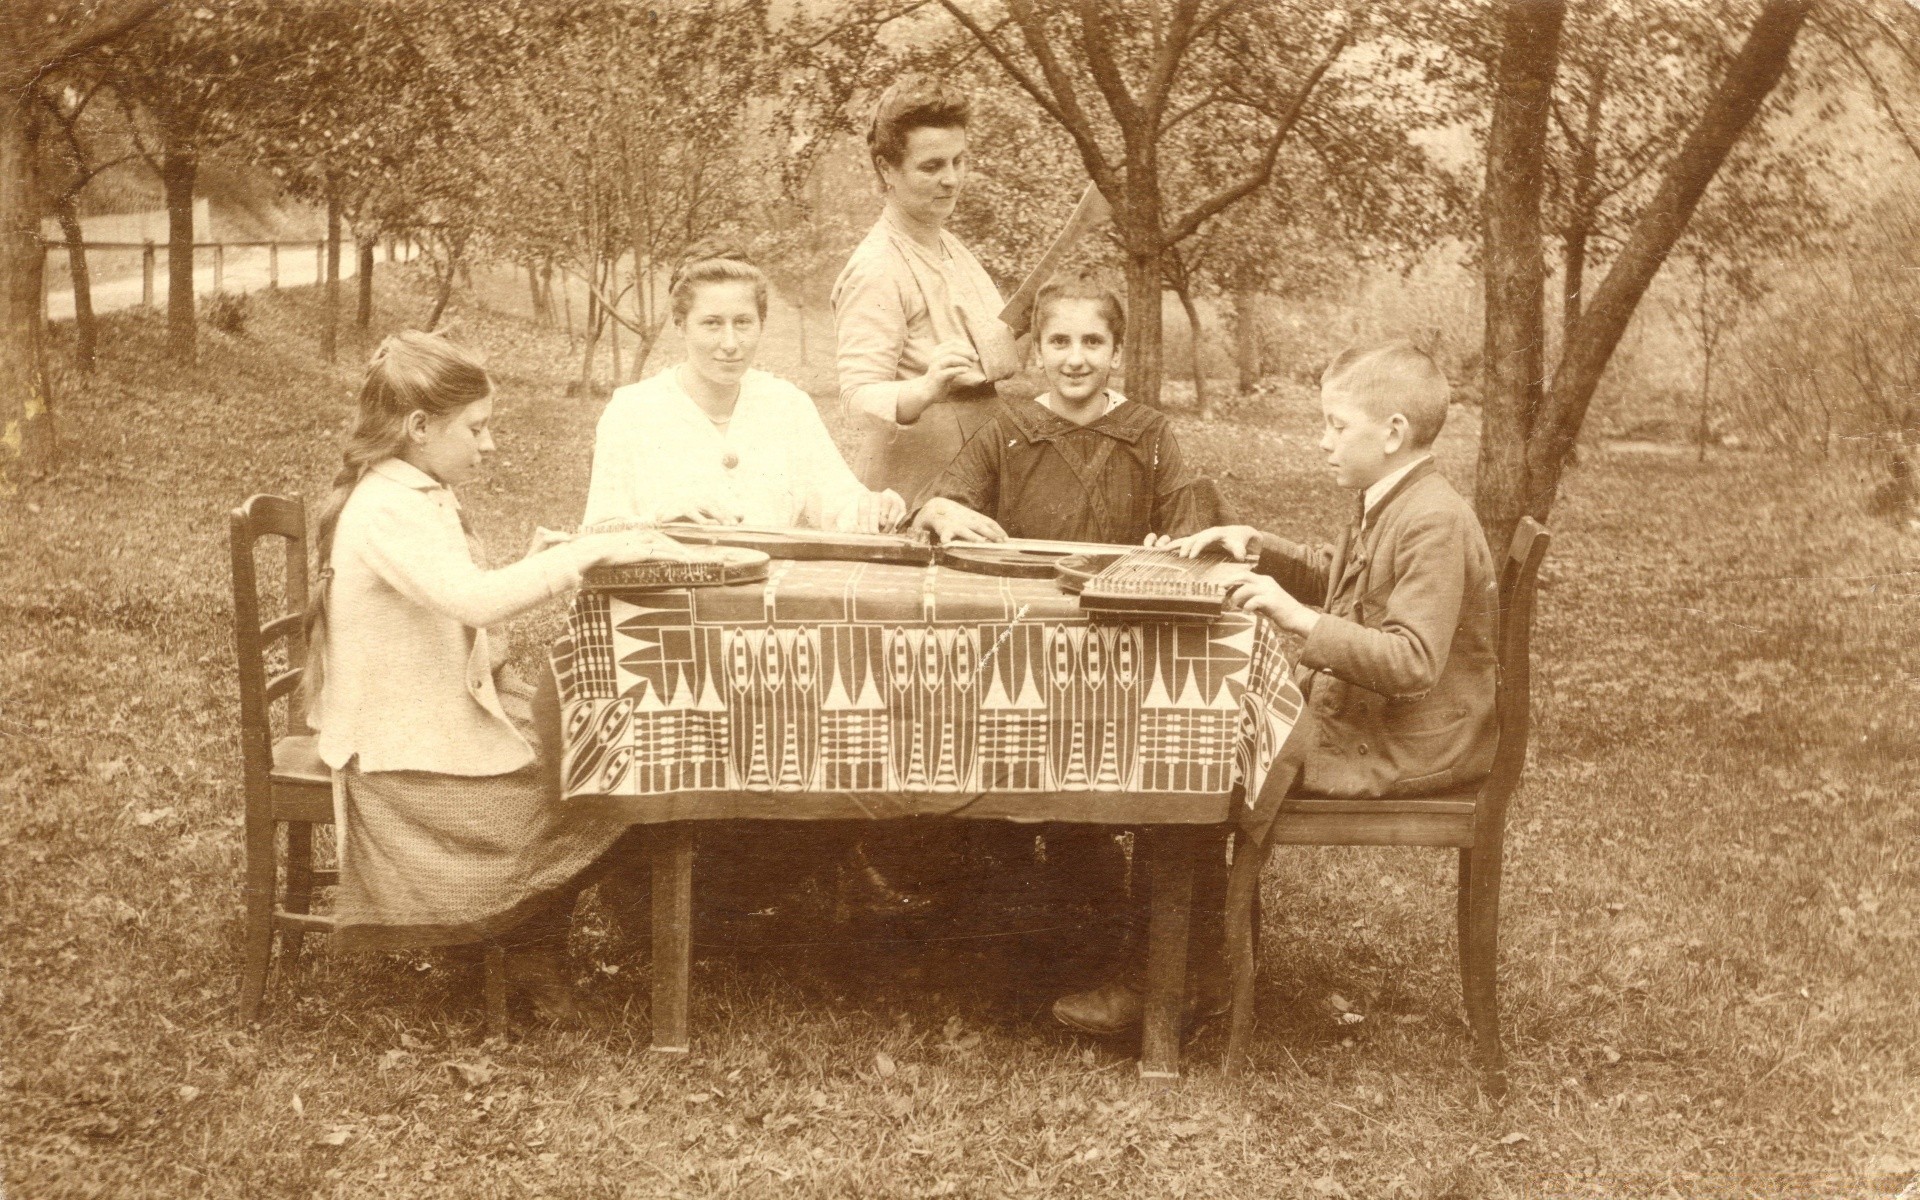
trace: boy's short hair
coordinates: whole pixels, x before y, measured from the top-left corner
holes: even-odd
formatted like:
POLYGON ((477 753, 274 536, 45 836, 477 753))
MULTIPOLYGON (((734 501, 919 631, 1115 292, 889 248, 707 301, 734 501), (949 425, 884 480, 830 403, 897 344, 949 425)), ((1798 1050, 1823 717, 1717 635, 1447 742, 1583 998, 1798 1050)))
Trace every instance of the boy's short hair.
POLYGON ((1353 396, 1375 419, 1385 421, 1397 412, 1405 417, 1413 448, 1421 449, 1431 445, 1445 424, 1450 390, 1447 378, 1431 357, 1404 338, 1381 343, 1349 346, 1333 359, 1321 376, 1322 389, 1337 388, 1353 396))
POLYGON ((1030 332, 1035 339, 1039 338, 1052 307, 1062 301, 1083 300, 1094 302, 1109 328, 1116 349, 1124 342, 1126 315, 1123 301, 1113 288, 1088 274, 1076 273, 1051 280, 1040 288, 1036 294, 1030 320, 1030 332))

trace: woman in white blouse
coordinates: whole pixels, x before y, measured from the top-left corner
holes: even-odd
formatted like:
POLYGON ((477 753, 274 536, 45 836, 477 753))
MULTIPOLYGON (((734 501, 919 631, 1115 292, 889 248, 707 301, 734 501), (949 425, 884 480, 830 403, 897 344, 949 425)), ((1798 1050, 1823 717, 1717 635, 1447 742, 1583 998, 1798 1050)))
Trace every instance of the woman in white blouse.
POLYGON ((676 272, 670 286, 671 312, 685 342, 686 361, 615 392, 599 420, 584 525, 614 519, 717 522, 858 532, 892 529, 905 517, 905 503, 894 491, 871 492, 854 477, 832 441, 810 397, 795 385, 752 367, 764 324, 769 289, 765 275, 741 254, 729 251, 696 258, 676 272))

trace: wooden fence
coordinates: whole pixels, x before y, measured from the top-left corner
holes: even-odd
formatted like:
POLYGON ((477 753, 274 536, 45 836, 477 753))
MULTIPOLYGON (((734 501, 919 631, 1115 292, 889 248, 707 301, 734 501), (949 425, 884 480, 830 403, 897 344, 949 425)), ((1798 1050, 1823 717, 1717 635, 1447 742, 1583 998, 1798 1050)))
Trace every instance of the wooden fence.
MULTIPOLYGON (((226 291, 227 251, 267 249, 267 289, 277 289, 281 283, 281 253, 283 246, 301 254, 310 249, 314 260, 313 283, 324 282, 327 242, 323 239, 314 241, 299 240, 194 242, 192 252, 213 251, 213 292, 226 291)), ((150 307, 156 305, 156 259, 170 255, 171 243, 150 241, 135 242, 82 241, 77 248, 84 252, 140 252, 140 305, 150 307)), ((418 256, 419 246, 406 239, 384 239, 386 262, 411 261, 418 256)), ((344 279, 347 267, 357 258, 359 241, 343 238, 340 244, 344 279)), ((42 238, 43 254, 70 254, 75 247, 73 243, 42 238)), ((43 264, 42 304, 43 314, 47 313, 53 275, 43 264)), ((89 292, 99 292, 100 283, 92 283, 89 292)), ((127 307, 116 302, 107 308, 127 307)), ((106 310, 96 303, 96 311, 106 310)))

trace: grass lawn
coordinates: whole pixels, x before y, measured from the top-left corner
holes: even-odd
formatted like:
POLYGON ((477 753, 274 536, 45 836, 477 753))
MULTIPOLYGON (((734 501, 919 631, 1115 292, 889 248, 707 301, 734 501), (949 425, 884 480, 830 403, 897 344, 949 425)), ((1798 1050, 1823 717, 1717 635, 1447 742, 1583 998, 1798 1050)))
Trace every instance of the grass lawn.
MULTIPOLYGON (((695 968, 693 1056, 665 1062, 646 1052, 646 961, 589 911, 576 947, 592 987, 629 1014, 610 1038, 526 1027, 510 1045, 481 1045, 474 970, 447 954, 340 959, 312 948, 296 971, 277 973, 260 1026, 236 1028, 241 847, 224 512, 251 491, 323 495, 358 372, 315 360, 309 294, 257 299, 246 336, 206 335, 200 366, 164 367, 162 319, 134 314, 106 321, 101 375, 60 393, 66 466, 0 506, 0 1191, 7 1196, 1001 1196, 1871 1196, 1897 1193, 1920 1173, 1920 949, 1915 945, 1920 822, 1920 604, 1915 541, 1863 517, 1848 472, 1754 455, 1588 454, 1565 488, 1539 616, 1535 743, 1509 842, 1502 982, 1514 1087, 1499 1109, 1474 1100, 1457 1009, 1450 857, 1434 851, 1280 851, 1269 873, 1257 1069, 1230 1085, 1217 1076, 1218 1034, 1194 1047, 1190 1077, 1163 1094, 1142 1089, 1127 1051, 1053 1026, 1036 988, 983 985, 978 956, 935 945, 879 954, 828 944, 702 955, 695 968)), ((469 310, 466 336, 486 346, 500 385, 497 470, 463 498, 498 552, 578 516, 597 404, 561 394, 577 364, 560 337, 469 310)), ((1331 531, 1339 500, 1320 467, 1306 407, 1181 425, 1189 452, 1256 524, 1331 531)), ((1459 483, 1470 477, 1475 422, 1461 410, 1442 443, 1442 467, 1459 483)), ((816 389, 826 381, 819 336, 805 372, 784 341, 763 357, 816 389)), ((388 274, 381 320, 423 312, 420 295, 388 274)), ((530 619, 529 644, 558 618, 530 619)))

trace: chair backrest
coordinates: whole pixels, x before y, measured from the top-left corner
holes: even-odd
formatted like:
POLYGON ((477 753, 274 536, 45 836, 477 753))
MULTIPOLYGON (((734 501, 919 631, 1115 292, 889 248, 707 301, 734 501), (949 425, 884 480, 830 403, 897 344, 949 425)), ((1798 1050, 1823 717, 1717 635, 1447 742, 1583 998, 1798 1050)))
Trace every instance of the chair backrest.
POLYGON ((301 499, 262 494, 253 496, 229 514, 234 614, 234 639, 239 681, 242 750, 250 796, 255 783, 264 783, 272 764, 272 706, 284 698, 288 703, 287 728, 292 734, 306 730, 299 689, 307 654, 305 623, 308 600, 306 515, 301 499), (284 539, 285 577, 280 614, 263 621, 256 558, 257 542, 270 536, 284 539), (274 644, 282 642, 286 645, 286 666, 269 677, 266 657, 274 644))
POLYGON ((1498 743, 1495 760, 1475 812, 1475 842, 1501 837, 1508 802, 1516 788, 1525 760, 1530 727, 1530 648, 1538 574, 1551 537, 1547 529, 1533 518, 1523 517, 1517 526, 1501 571, 1499 583, 1499 611, 1496 630, 1498 674, 1497 701, 1498 743))

